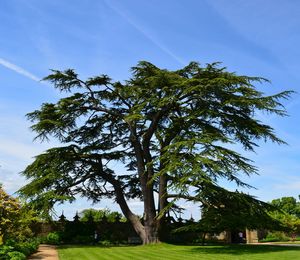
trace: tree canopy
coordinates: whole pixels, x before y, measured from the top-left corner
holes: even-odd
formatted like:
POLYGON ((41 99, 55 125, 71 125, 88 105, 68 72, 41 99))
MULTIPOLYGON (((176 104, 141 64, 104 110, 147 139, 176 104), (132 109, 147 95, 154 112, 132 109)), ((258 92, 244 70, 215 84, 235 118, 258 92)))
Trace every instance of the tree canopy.
POLYGON ((251 196, 238 191, 232 192, 220 187, 213 187, 214 192, 211 192, 211 189, 207 189, 207 203, 202 205, 202 217, 200 221, 186 226, 182 230, 195 230, 207 233, 219 233, 225 230, 238 231, 247 229, 280 230, 289 230, 289 228, 277 218, 274 217, 277 210, 277 208, 270 204, 259 200, 251 196))
POLYGON ((270 204, 274 206, 277 210, 273 210, 270 214, 271 215, 273 219, 275 219, 280 222, 282 226, 286 227, 286 229, 293 232, 298 233, 300 232, 300 202, 298 201, 293 197, 283 197, 276 199, 272 200, 270 204))
POLYGON ((284 197, 276 199, 275 199, 271 201, 272 206, 273 205, 282 211, 289 214, 297 217, 300 218, 300 202, 299 202, 293 197, 284 197))
POLYGON ((88 221, 91 219, 95 222, 105 221, 110 222, 115 222, 119 221, 123 218, 122 214, 116 211, 112 211, 107 208, 103 209, 98 209, 89 208, 91 209, 86 209, 80 212, 79 215, 81 221, 88 221))
POLYGON ((15 225, 14 221, 19 218, 21 208, 19 202, 14 198, 10 196, 5 192, 1 186, 0 187, 0 236, 4 238, 2 239, 5 240, 7 236, 11 231, 15 225))
POLYGON ((77 196, 82 196, 97 202, 104 198, 113 198, 119 205, 124 215, 132 224, 145 244, 157 241, 160 228, 165 214, 177 199, 183 199, 207 203, 206 197, 201 195, 203 190, 209 188, 212 194, 218 187, 218 180, 226 179, 240 186, 250 186, 239 178, 241 174, 252 175, 258 172, 252 161, 242 155, 234 148, 236 143, 245 150, 254 151, 260 141, 270 141, 280 144, 284 143, 274 132, 273 128, 257 119, 257 112, 286 116, 286 112, 280 101, 289 97, 290 90, 269 96, 257 90, 257 84, 269 83, 265 78, 242 76, 229 72, 218 63, 208 64, 203 67, 194 61, 182 69, 173 71, 161 69, 145 60, 131 69, 132 77, 123 82, 111 80, 107 75, 96 76, 84 80, 72 69, 63 71, 53 70, 51 74, 44 79, 65 95, 56 103, 44 103, 41 108, 28 114, 28 118, 33 122, 32 130, 37 133, 36 138, 43 141, 53 137, 61 142, 63 146, 51 148, 38 156, 22 173, 31 181, 19 191, 36 206, 40 208, 49 209, 57 202, 74 201, 77 196), (144 206, 143 223, 130 208, 126 199, 142 199, 144 206))

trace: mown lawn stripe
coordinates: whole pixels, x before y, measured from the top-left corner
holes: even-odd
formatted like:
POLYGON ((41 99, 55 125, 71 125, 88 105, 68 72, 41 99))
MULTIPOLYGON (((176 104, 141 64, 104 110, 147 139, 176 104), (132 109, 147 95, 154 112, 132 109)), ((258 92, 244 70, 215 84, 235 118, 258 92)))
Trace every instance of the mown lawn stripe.
POLYGON ((75 246, 63 247, 59 248, 59 252, 60 260, 140 260, 192 260, 197 259, 214 260, 218 259, 223 260, 281 260, 300 259, 300 248, 290 247, 264 246, 230 245, 232 246, 180 246, 165 244, 158 244, 160 245, 119 247, 75 246))

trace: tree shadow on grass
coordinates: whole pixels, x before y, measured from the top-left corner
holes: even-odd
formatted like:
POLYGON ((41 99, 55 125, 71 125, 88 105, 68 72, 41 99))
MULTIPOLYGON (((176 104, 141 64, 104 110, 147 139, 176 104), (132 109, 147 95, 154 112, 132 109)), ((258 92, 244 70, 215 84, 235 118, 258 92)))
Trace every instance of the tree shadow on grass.
POLYGON ((191 251, 196 252, 208 254, 223 254, 234 255, 255 254, 260 254, 273 252, 292 251, 299 251, 300 254, 300 247, 290 246, 286 246, 258 245, 228 245, 226 246, 208 246, 204 247, 200 246, 198 247, 194 247, 190 249, 191 251))
POLYGON ((65 245, 61 245, 57 248, 62 249, 68 249, 72 248, 81 249, 90 249, 101 248, 105 248, 122 247, 131 247, 140 246, 138 245, 130 245, 126 244, 114 245, 102 245, 98 244, 94 245, 89 245, 71 244, 63 244, 65 245))

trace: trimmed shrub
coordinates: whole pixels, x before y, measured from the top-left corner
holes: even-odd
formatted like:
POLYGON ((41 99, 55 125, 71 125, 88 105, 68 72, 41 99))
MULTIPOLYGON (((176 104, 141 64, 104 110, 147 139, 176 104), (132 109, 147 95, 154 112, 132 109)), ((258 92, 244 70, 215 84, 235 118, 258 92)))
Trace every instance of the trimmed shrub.
POLYGON ((276 232, 269 232, 266 237, 262 240, 260 241, 263 242, 277 242, 284 241, 288 241, 291 239, 283 232, 278 231, 276 232))
POLYGON ((61 244, 62 241, 60 233, 56 232, 52 232, 48 234, 45 240, 46 243, 48 244, 57 245, 61 244))

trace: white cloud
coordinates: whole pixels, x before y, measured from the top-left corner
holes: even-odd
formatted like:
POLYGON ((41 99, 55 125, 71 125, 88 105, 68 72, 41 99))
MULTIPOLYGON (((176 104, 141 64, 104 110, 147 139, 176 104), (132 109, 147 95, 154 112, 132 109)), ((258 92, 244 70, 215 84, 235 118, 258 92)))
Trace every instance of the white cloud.
POLYGON ((0 58, 0 64, 5 67, 11 70, 16 72, 17 73, 35 81, 39 82, 40 80, 40 78, 39 78, 33 74, 22 68, 4 59, 0 58))
POLYGON ((292 181, 290 182, 286 182, 282 184, 278 184, 274 185, 275 189, 277 189, 291 192, 292 191, 297 191, 297 193, 300 189, 300 181, 292 181))
POLYGON ((1 144, 0 149, 0 153, 5 155, 14 157, 16 159, 27 161, 31 158, 41 153, 42 151, 40 146, 29 145, 21 142, 17 142, 13 140, 0 138, 0 142, 1 144))
POLYGON ((3 168, 1 166, 0 171, 0 184, 2 184, 5 191, 11 194, 15 193, 25 182, 25 178, 20 176, 19 174, 3 168))
POLYGON ((143 202, 139 200, 130 200, 127 202, 130 209, 136 214, 141 215, 143 214, 143 210, 144 206, 143 207, 143 202))

